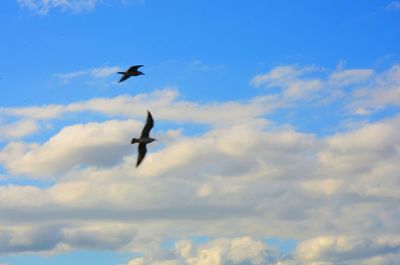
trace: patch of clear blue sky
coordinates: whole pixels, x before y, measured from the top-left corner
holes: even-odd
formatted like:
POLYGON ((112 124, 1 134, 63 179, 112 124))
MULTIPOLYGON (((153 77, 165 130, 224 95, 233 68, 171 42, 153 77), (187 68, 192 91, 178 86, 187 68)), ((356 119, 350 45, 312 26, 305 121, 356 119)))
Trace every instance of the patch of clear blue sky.
MULTIPOLYGON (((269 238, 264 240, 267 244, 274 247, 280 252, 283 254, 292 252, 294 250, 298 243, 296 240, 277 238, 269 238)), ((187 239, 189 240, 194 244, 198 245, 201 244, 205 244, 213 240, 214 240, 214 238, 205 236, 197 236, 187 239)), ((181 240, 183 239, 167 239, 169 240, 165 240, 162 244, 163 247, 169 249, 174 249, 177 241, 181 240)))
MULTIPOLYGON (((32 179, 24 177, 14 177, 12 178, 7 178, 1 179, 0 177, 0 187, 3 186, 11 185, 26 186, 33 186, 41 188, 47 188, 51 187, 54 183, 54 180, 33 179, 32 179)), ((0 167, 0 174, 5 174, 6 171, 0 167)))
MULTIPOLYGON (((0 107, 68 103, 96 97, 108 97, 124 94, 146 93, 167 86, 177 86, 183 98, 200 102, 232 100, 244 101, 254 96, 264 94, 266 89, 250 87, 249 81, 253 76, 267 71, 276 66, 285 64, 314 65, 334 69, 340 60, 347 60, 346 68, 381 68, 387 61, 400 61, 400 11, 385 11, 385 6, 392 1, 374 0, 370 1, 360 0, 351 1, 343 0, 305 1, 285 0, 263 1, 255 0, 220 1, 207 0, 144 0, 142 4, 132 2, 126 6, 116 1, 106 1, 91 11, 75 15, 52 9, 46 17, 35 16, 19 8, 17 1, 5 1, 0 9, 0 107), (105 66, 117 66, 127 67, 133 64, 143 64, 146 75, 117 86, 113 80, 118 80, 117 74, 102 81, 76 80, 64 86, 55 79, 55 74, 66 73, 105 66)), ((4 262, 11 265, 80 264, 123 264, 132 256, 114 252, 80 251, 45 257, 30 255, 13 255, 0 258, 0 263, 4 262)), ((330 125, 340 123, 345 115, 334 111, 335 104, 322 110, 327 115, 319 116, 315 109, 307 106, 294 110, 283 110, 270 116, 277 122, 289 122, 301 131, 319 134, 331 133, 330 125)), ((73 121, 74 116, 61 121, 57 121, 54 128, 28 139, 40 142, 63 125, 73 121)), ((268 238, 267 243, 278 245, 283 252, 293 250, 295 242, 268 238)), ((371 120, 385 119, 399 110, 391 108, 370 116, 371 120)), ((7 182, 9 184, 45 186, 49 184, 26 180, 7 182)), ((100 121, 101 117, 93 114, 83 117, 84 122, 91 120, 100 121)), ((201 128, 184 126, 190 134, 201 132, 201 128)), ((0 185, 7 184, 3 180, 0 185)))
POLYGON ((267 244, 277 248, 282 254, 292 253, 298 244, 298 241, 289 239, 273 238, 269 238, 265 240, 267 244))

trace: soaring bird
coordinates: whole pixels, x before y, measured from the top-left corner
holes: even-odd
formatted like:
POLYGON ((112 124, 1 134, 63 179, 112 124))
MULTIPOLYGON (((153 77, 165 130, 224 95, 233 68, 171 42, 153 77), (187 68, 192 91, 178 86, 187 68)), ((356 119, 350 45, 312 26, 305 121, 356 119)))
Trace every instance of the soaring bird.
POLYGON ((147 112, 148 114, 146 123, 142 131, 141 135, 139 139, 135 138, 131 139, 131 144, 138 143, 138 155, 137 160, 136 167, 138 167, 144 158, 147 152, 146 145, 152 142, 157 140, 149 136, 150 132, 154 125, 154 122, 151 114, 148 110, 147 112))
POLYGON ((118 74, 122 74, 123 75, 119 81, 120 82, 122 82, 127 79, 131 77, 132 76, 136 76, 143 75, 145 74, 138 70, 138 69, 144 65, 134 65, 136 66, 131 66, 127 71, 123 72, 118 72, 118 74))

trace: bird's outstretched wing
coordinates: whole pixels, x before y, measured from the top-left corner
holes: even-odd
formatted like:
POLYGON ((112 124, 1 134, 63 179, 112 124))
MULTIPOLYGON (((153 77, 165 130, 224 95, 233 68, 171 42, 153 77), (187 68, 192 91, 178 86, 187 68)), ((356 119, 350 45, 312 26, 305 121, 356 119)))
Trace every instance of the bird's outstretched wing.
POLYGON ((130 72, 136 72, 139 68, 143 66, 144 65, 134 65, 136 66, 132 66, 127 70, 130 72))
POLYGON ((138 167, 141 163, 145 156, 147 151, 146 146, 146 144, 142 143, 141 142, 138 146, 138 154, 136 167, 138 167))
POLYGON ((150 130, 153 128, 154 124, 154 122, 151 114, 148 110, 148 114, 146 123, 143 129, 141 134, 141 138, 148 138, 150 133, 150 130))
POLYGON ((124 74, 123 75, 120 79, 119 82, 123 82, 124 81, 130 77, 130 75, 124 74))

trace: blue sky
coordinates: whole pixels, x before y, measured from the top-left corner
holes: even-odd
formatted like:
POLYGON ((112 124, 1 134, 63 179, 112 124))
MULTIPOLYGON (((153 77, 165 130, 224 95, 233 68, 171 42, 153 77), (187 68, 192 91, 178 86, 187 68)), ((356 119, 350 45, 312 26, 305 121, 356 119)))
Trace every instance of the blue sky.
POLYGON ((46 264, 153 265, 304 264, 393 264, 400 256, 400 241, 398 181, 400 142, 397 138, 400 131, 400 1, 215 1, 179 0, 165 1, 143 0, 10 0, 0 7, 0 85, 2 97, 0 103, 0 265, 46 264), (135 169, 136 147, 129 145, 130 139, 140 132, 147 110, 151 110, 156 121, 153 133, 158 141, 149 146, 149 153, 140 169, 135 169), (142 63, 144 75, 119 83, 117 72, 142 63))

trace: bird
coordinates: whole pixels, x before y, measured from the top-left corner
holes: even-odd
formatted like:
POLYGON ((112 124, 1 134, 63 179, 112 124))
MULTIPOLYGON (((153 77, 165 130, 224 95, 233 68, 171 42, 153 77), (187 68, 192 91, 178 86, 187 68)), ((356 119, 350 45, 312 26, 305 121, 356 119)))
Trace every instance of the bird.
POLYGON ((123 82, 124 81, 132 76, 146 75, 144 73, 138 70, 139 68, 143 66, 144 65, 134 65, 136 66, 131 66, 127 71, 123 72, 118 72, 118 74, 122 74, 122 76, 119 82, 123 82))
POLYGON ((154 121, 150 111, 147 111, 147 118, 146 123, 142 131, 140 138, 132 138, 131 143, 132 144, 138 143, 138 154, 136 166, 137 167, 140 165, 143 160, 145 156, 147 151, 146 146, 149 142, 150 143, 157 140, 155 139, 150 137, 150 131, 153 127, 154 125, 154 121))

